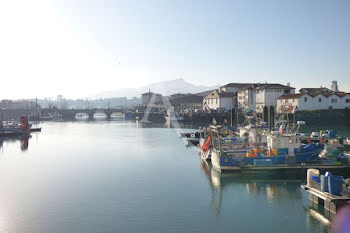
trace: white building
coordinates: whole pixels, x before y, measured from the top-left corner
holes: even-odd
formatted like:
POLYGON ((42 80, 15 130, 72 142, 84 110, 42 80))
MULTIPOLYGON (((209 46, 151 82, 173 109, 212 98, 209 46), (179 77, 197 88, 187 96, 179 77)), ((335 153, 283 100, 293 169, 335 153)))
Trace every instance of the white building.
POLYGON ((256 107, 256 87, 260 84, 249 84, 244 87, 240 88, 237 93, 237 102, 238 108, 248 111, 255 111, 256 107))
POLYGON ((233 92, 225 92, 217 90, 213 90, 210 94, 203 98, 203 110, 211 110, 226 109, 230 109, 234 108, 235 104, 235 93, 233 92))
POLYGON ((331 90, 334 92, 339 92, 337 81, 332 81, 331 90))
POLYGON ((229 83, 225 85, 220 87, 220 91, 228 93, 232 93, 230 92, 236 93, 239 89, 244 87, 248 85, 251 85, 251 83, 229 83))
POLYGON ((277 99, 281 96, 285 94, 295 94, 295 88, 287 86, 280 84, 270 84, 266 83, 264 84, 250 84, 244 87, 239 89, 237 94, 238 102, 238 107, 244 110, 249 111, 253 111, 262 112, 265 106, 271 106, 275 108, 277 107, 277 99))
POLYGON ((334 93, 305 93, 291 94, 280 96, 277 101, 277 113, 294 113, 295 111, 310 110, 315 110, 338 109, 345 109, 350 108, 350 94, 342 92, 338 92, 334 93))

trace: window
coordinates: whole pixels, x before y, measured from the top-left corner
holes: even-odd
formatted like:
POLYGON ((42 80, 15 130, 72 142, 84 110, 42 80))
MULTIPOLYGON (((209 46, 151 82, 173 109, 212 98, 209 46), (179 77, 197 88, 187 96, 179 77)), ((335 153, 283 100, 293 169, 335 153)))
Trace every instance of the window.
POLYGON ((319 102, 322 102, 322 100, 323 99, 319 98, 319 102))
POLYGON ((350 99, 346 99, 345 101, 346 103, 350 103, 350 99))
POLYGON ((216 99, 216 105, 218 103, 218 99, 216 99))
POLYGON ((332 98, 331 103, 337 103, 337 99, 333 99, 332 98))
POLYGON ((284 91, 285 94, 289 94, 290 92, 290 90, 286 89, 284 91))
POLYGON ((304 97, 304 102, 307 102, 307 97, 304 97))

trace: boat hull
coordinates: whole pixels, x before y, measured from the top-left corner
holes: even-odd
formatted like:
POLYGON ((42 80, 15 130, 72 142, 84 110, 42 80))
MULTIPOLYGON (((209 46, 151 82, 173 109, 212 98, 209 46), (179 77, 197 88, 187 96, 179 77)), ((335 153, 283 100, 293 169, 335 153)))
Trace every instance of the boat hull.
POLYGON ((295 165, 298 165, 308 160, 312 160, 318 157, 320 150, 318 150, 307 152, 299 153, 292 156, 285 155, 265 156, 256 157, 238 156, 231 156, 221 155, 221 152, 212 149, 211 154, 211 161, 214 168, 220 171, 225 170, 240 170, 245 167, 253 167, 260 168, 267 167, 280 166, 280 165, 284 166, 291 162, 295 165))

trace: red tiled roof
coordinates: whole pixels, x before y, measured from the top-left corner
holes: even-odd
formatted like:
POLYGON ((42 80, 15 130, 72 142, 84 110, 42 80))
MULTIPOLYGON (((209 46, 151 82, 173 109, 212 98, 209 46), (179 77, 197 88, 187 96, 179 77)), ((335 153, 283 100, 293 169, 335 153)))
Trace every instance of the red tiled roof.
POLYGON ((294 99, 299 98, 304 95, 306 94, 310 95, 307 93, 300 93, 296 94, 285 94, 277 98, 280 99, 294 99))
POLYGON ((250 85, 253 83, 229 83, 221 87, 234 87, 241 88, 248 85, 250 85))
POLYGON ((264 83, 262 84, 258 83, 254 83, 252 84, 248 84, 245 86, 239 89, 239 91, 243 91, 251 88, 266 89, 294 89, 296 88, 292 87, 276 83, 264 83))

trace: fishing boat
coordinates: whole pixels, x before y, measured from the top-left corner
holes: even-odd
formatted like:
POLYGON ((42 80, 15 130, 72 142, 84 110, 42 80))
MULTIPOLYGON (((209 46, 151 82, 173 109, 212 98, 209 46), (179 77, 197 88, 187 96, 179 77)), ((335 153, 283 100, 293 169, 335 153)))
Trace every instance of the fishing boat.
POLYGON ((22 116, 20 117, 20 121, 19 123, 15 122, 9 122, 5 124, 1 123, 3 122, 1 120, 0 129, 0 134, 3 135, 10 136, 12 135, 17 136, 23 134, 28 134, 30 131, 31 126, 28 122, 28 117, 26 116, 22 116))
POLYGON ((191 138, 200 138, 200 132, 196 132, 198 131, 194 132, 180 133, 181 138, 182 137, 191 138))
MULTIPOLYGON (((239 128, 239 132, 222 128, 221 126, 213 125, 209 127, 209 135, 211 135, 210 141, 215 138, 216 142, 214 148, 218 149, 219 144, 222 151, 236 156, 245 156, 252 148, 257 147, 266 146, 267 143, 266 138, 266 132, 268 132, 266 125, 261 125, 260 122, 256 124, 250 123, 248 126, 239 128), (210 134, 215 131, 219 132, 217 137, 210 134), (218 143, 218 137, 220 136, 220 143, 218 143), (242 130, 245 133, 241 133, 242 130)), ((200 140, 201 152, 201 156, 203 159, 210 160, 212 150, 203 150, 203 146, 206 140, 207 139, 201 138, 200 140)), ((212 142, 210 144, 213 148, 212 142)))
POLYGON ((248 117, 247 116, 248 122, 249 123, 245 126, 239 127, 238 129, 240 137, 248 137, 249 141, 252 146, 266 146, 267 142, 265 135, 267 131, 268 132, 270 131, 269 127, 266 122, 261 121, 260 119, 252 116, 248 117), (254 119, 255 123, 252 123, 254 119))
POLYGON ((291 131, 281 126, 280 131, 272 131, 266 135, 267 139, 267 147, 256 147, 247 151, 245 156, 240 153, 231 153, 230 151, 226 151, 221 147, 221 143, 219 135, 215 129, 213 129, 213 134, 218 140, 218 148, 214 147, 210 148, 211 154, 211 161, 214 168, 220 171, 225 170, 240 170, 245 167, 251 167, 283 165, 289 164, 294 165, 300 164, 310 160, 318 158, 318 155, 323 148, 323 145, 314 143, 306 145, 301 143, 301 137, 298 132, 299 126, 306 123, 299 120, 297 124, 298 126, 295 131, 291 131))
POLYGON ((216 148, 220 147, 222 151, 226 153, 230 153, 238 155, 245 155, 250 148, 248 138, 241 138, 237 132, 230 130, 224 129, 219 125, 210 125, 209 130, 208 137, 200 139, 201 154, 201 158, 206 160, 210 160, 212 151, 211 148, 216 148))

